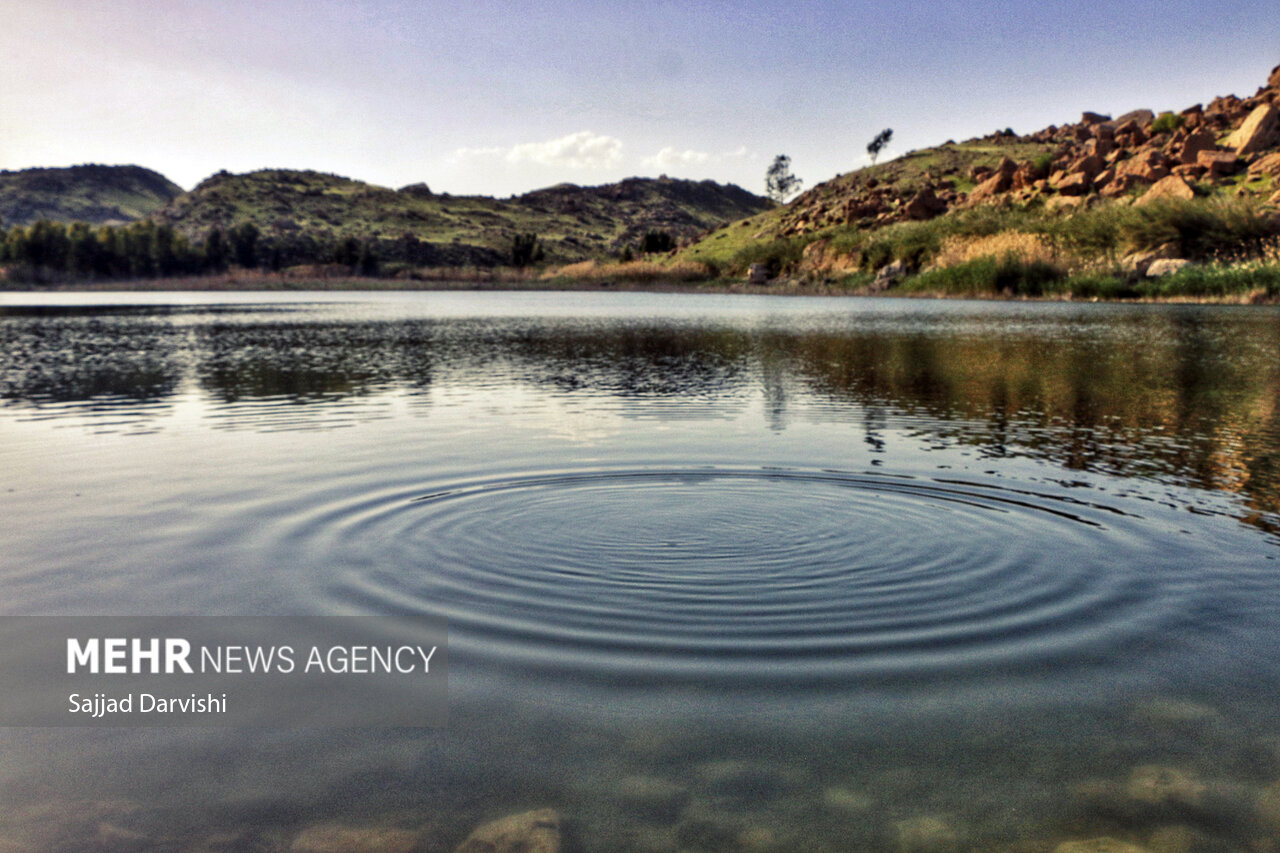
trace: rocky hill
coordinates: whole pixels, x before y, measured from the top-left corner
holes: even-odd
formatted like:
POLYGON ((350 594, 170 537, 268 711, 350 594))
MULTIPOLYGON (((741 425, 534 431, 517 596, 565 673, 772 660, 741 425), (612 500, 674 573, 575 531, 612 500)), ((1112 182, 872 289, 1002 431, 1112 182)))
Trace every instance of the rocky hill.
POLYGON ((647 230, 666 231, 678 240, 688 239, 716 226, 771 208, 773 204, 738 187, 706 181, 634 178, 606 186, 587 187, 565 184, 503 200, 488 197, 435 194, 423 183, 393 190, 334 175, 310 171, 265 170, 242 174, 217 173, 155 213, 153 219, 199 241, 215 226, 227 230, 242 223, 252 222, 266 239, 308 236, 327 241, 349 237, 374 241, 380 256, 421 264, 500 263, 508 259, 516 234, 537 234, 548 261, 572 261, 613 254, 637 242, 647 230))
POLYGON ((681 254, 681 258, 724 265, 732 259, 746 257, 753 244, 790 239, 821 243, 826 235, 853 230, 866 233, 897 223, 928 220, 984 205, 1023 205, 1049 213, 1097 206, 1105 202, 1146 204, 1158 198, 1188 199, 1225 195, 1251 197, 1267 205, 1280 206, 1280 67, 1275 68, 1264 86, 1250 97, 1225 96, 1169 114, 1140 108, 1115 118, 1086 111, 1078 121, 1020 136, 1006 129, 983 137, 908 153, 892 161, 844 174, 810 189, 785 206, 717 231, 681 254))
POLYGON ((30 224, 42 219, 57 221, 80 221, 92 224, 124 223, 144 218, 171 201, 183 192, 182 188, 157 172, 137 166, 111 166, 90 164, 61 168, 37 168, 15 171, 0 171, 0 225, 7 227, 30 224))

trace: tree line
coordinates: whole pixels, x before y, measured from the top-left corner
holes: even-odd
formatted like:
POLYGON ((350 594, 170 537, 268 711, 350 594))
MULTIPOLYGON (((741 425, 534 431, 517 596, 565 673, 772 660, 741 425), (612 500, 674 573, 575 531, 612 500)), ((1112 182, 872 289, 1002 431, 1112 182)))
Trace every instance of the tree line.
POLYGON ((316 232, 293 235, 264 235, 249 221, 226 229, 215 225, 200 239, 192 239, 168 225, 143 220, 123 225, 93 226, 82 222, 68 223, 43 220, 29 225, 0 229, 0 265, 7 268, 10 279, 40 281, 54 278, 99 279, 193 275, 225 272, 233 266, 248 269, 278 270, 300 264, 340 264, 362 274, 377 274, 379 264, 378 251, 371 240, 316 232))

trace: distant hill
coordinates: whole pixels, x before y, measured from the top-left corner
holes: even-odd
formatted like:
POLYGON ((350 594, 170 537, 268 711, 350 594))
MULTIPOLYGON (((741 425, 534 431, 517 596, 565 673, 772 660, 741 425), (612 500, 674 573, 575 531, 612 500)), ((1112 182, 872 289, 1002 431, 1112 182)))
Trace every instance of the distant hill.
POLYGON ((90 164, 61 168, 36 168, 17 171, 0 171, 0 226, 27 225, 42 219, 67 222, 79 221, 97 224, 129 222, 144 218, 170 202, 183 192, 182 188, 157 172, 134 165, 112 166, 90 164))
POLYGON ((767 210, 773 204, 736 186, 706 181, 631 178, 615 184, 593 187, 564 184, 504 200, 488 197, 435 194, 423 183, 394 190, 323 172, 274 169, 241 174, 220 172, 169 203, 152 217, 197 241, 216 225, 225 230, 244 222, 254 223, 266 238, 310 237, 325 240, 350 236, 376 242, 380 256, 423 264, 502 263, 508 258, 516 234, 537 233, 549 261, 573 261, 616 253, 626 246, 636 244, 647 230, 664 230, 677 239, 692 239, 717 226, 767 210))

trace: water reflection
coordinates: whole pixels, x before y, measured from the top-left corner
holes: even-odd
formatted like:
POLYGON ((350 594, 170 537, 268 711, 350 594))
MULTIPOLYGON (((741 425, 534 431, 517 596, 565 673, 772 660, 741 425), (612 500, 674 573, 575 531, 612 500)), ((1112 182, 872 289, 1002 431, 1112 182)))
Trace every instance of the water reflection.
POLYGON ((866 443, 875 449, 886 429, 907 428, 926 444, 971 447, 986 457, 1026 456, 1053 461, 1067 469, 1133 476, 1239 494, 1254 522, 1271 527, 1280 508, 1280 431, 1276 405, 1280 389, 1280 326, 1272 312, 1176 308, 1079 314, 955 319, 908 302, 896 323, 875 317, 778 324, 697 318, 640 322, 622 317, 557 317, 343 320, 332 314, 272 309, 102 309, 0 314, 0 397, 19 418, 79 418, 96 430, 158 428, 174 397, 189 385, 202 392, 202 405, 217 424, 245 429, 322 429, 387 416, 386 397, 396 393, 441 406, 432 388, 466 393, 515 387, 640 417, 724 418, 760 397, 771 429, 781 432, 796 418, 864 423, 866 443))

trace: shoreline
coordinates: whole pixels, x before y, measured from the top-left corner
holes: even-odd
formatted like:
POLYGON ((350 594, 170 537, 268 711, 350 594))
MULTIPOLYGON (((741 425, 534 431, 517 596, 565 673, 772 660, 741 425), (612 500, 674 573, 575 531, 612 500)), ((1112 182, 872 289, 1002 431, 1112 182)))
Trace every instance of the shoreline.
POLYGON ((640 281, 496 276, 489 278, 391 279, 371 277, 299 278, 235 275, 76 282, 21 286, 11 282, 0 283, 0 294, 151 292, 379 292, 642 292, 666 294, 704 294, 806 297, 844 297, 1024 302, 1059 302, 1143 304, 1278 305, 1280 297, 1255 291, 1226 294, 1175 295, 1159 297, 1112 298, 1055 293, 1039 295, 988 293, 954 293, 893 288, 876 292, 829 283, 787 279, 764 285, 724 279, 696 282, 669 280, 640 281))

